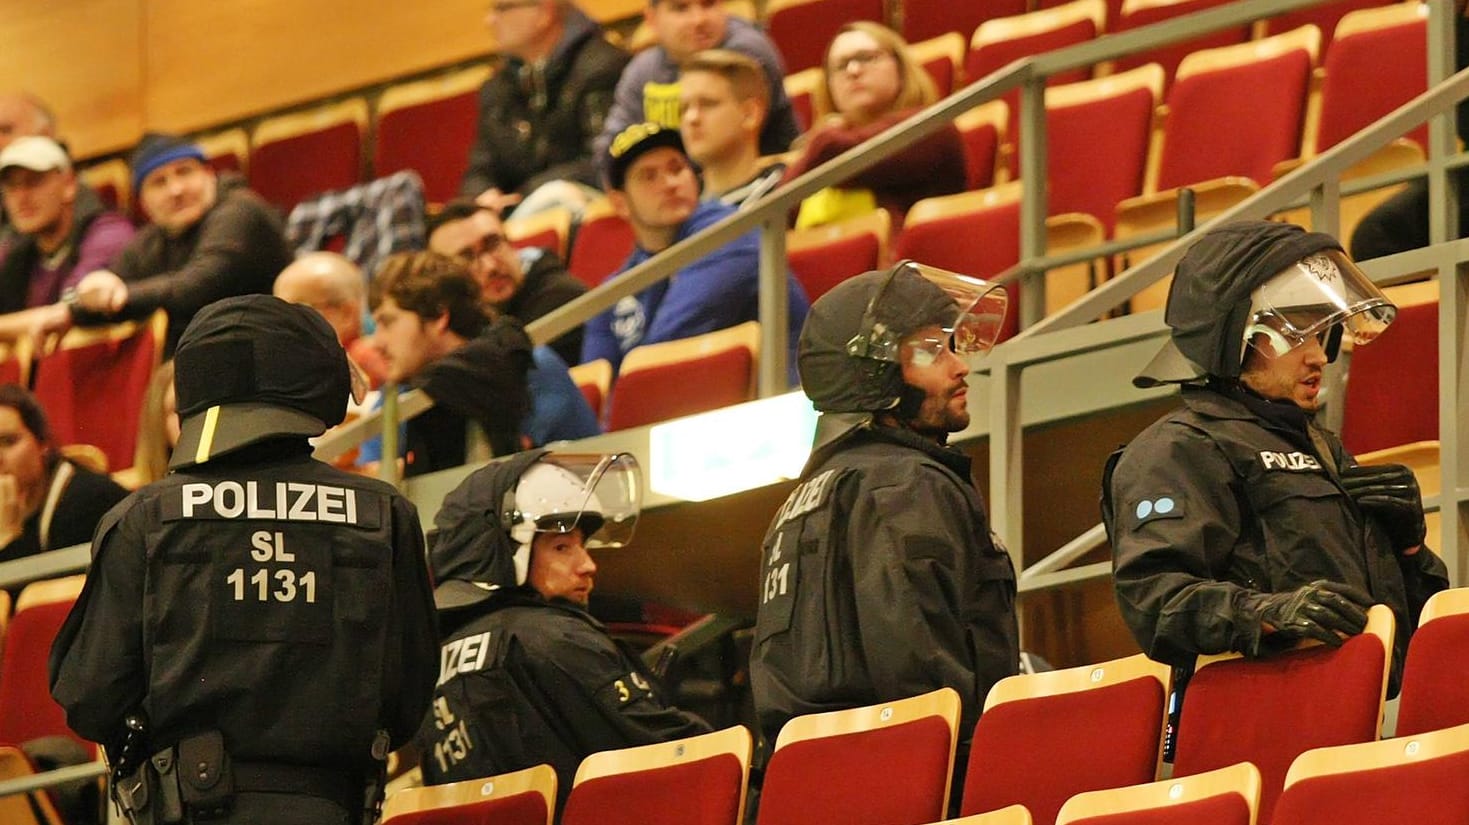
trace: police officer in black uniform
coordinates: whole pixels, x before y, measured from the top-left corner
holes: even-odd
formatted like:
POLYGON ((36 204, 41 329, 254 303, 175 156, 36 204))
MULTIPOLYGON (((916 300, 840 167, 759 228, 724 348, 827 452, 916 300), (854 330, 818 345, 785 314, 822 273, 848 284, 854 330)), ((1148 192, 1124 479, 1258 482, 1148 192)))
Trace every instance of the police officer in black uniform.
POLYGON ((1424 600, 1447 585, 1445 564, 1423 544, 1425 529, 1419 490, 1410 469, 1399 465, 1358 466, 1336 436, 1315 423, 1323 367, 1335 358, 1343 334, 1365 346, 1391 322, 1397 310, 1345 255, 1335 238, 1287 224, 1260 221, 1231 223, 1206 234, 1189 249, 1176 267, 1165 314, 1171 340, 1133 383, 1143 387, 1173 382, 1182 385, 1182 406, 1148 427, 1116 456, 1104 482, 1104 519, 1113 545, 1116 596, 1123 616, 1142 649, 1153 659, 1188 666, 1196 655, 1233 651, 1260 656, 1309 637, 1334 645, 1365 628, 1367 606, 1381 602, 1394 610, 1397 624, 1393 671, 1395 678, 1424 600))
POLYGON ((629 455, 573 455, 534 450, 494 461, 472 474, 446 498, 435 520, 438 530, 430 554, 445 639, 433 707, 417 739, 425 783, 436 784, 492 775, 549 763, 558 775, 558 808, 566 801, 580 760, 594 752, 661 742, 708 732, 707 722, 670 704, 657 679, 586 610, 597 567, 587 549, 620 547, 629 540, 639 509, 640 485, 636 461, 629 455))
POLYGON ((946 686, 956 689, 962 700, 960 770, 985 696, 995 682, 1018 671, 1015 570, 1005 549, 990 530, 980 493, 971 479, 971 458, 946 445, 947 435, 968 426, 965 357, 992 346, 1006 311, 1005 291, 978 280, 904 261, 892 270, 867 272, 844 281, 813 304, 800 336, 798 364, 804 390, 820 413, 814 447, 797 486, 773 519, 763 544, 761 594, 751 666, 752 687, 762 735, 772 746, 781 726, 793 716, 905 698, 946 686))
POLYGON ((221 300, 204 308, 184 331, 176 355, 176 394, 183 432, 166 478, 135 493, 111 510, 98 526, 87 584, 52 648, 50 687, 76 733, 107 745, 116 767, 114 795, 134 823, 360 823, 383 756, 415 733, 429 704, 437 661, 437 634, 420 524, 414 506, 387 484, 343 472, 313 459, 307 439, 342 421, 351 389, 349 363, 330 326, 314 310, 260 294, 221 300))

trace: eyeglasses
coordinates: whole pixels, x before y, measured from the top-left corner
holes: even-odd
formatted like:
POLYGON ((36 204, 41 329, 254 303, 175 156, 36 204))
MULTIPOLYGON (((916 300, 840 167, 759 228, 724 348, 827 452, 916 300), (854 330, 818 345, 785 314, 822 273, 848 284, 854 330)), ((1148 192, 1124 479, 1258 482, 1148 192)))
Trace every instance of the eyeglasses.
POLYGON ((509 246, 510 242, 504 235, 497 233, 492 233, 481 238, 474 244, 466 247, 458 252, 454 257, 461 262, 467 265, 472 265, 486 254, 494 254, 509 246))
POLYGON ((904 349, 910 363, 914 366, 922 368, 932 366, 942 355, 946 351, 955 351, 953 335, 947 335, 941 338, 929 336, 919 337, 903 342, 904 349))
POLYGON ((828 73, 834 75, 849 73, 866 68, 880 59, 891 56, 890 52, 879 49, 869 49, 855 52, 842 58, 833 59, 827 66, 828 73))

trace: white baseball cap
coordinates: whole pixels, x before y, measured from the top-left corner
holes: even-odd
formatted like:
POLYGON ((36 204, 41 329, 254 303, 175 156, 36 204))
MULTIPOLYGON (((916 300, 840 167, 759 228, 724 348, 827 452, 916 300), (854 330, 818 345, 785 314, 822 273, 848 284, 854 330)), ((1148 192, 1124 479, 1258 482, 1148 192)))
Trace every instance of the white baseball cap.
POLYGON ((37 172, 56 170, 69 171, 72 167, 71 162, 65 150, 55 141, 47 137, 35 136, 27 136, 13 140, 0 154, 0 172, 12 167, 21 167, 37 172))

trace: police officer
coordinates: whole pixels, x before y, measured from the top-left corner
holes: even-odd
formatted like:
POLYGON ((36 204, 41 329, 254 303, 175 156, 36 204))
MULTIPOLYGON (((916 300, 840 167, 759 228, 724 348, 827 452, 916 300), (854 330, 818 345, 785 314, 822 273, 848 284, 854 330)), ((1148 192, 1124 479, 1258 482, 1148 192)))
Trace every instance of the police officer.
POLYGON ((380 758, 413 735, 430 704, 438 642, 420 524, 414 506, 388 485, 314 461, 307 439, 342 421, 350 393, 349 363, 329 324, 313 310, 261 294, 216 301, 199 312, 181 337, 176 357, 176 395, 183 430, 167 477, 131 495, 108 513, 97 528, 88 582, 53 646, 50 663, 51 690, 77 734, 108 745, 114 763, 123 762, 113 793, 133 822, 352 823, 361 822, 380 758))
POLYGON ((446 497, 436 519, 438 530, 430 554, 445 639, 432 710, 417 739, 425 783, 436 784, 486 776, 549 763, 558 775, 558 807, 566 801, 580 760, 594 752, 672 740, 710 731, 704 720, 671 706, 654 676, 586 611, 597 568, 588 549, 622 547, 630 538, 639 509, 640 485, 636 461, 629 455, 568 455, 535 449, 495 461, 472 474, 446 497))
POLYGON ((1141 387, 1180 383, 1182 406, 1145 429, 1117 456, 1104 481, 1104 518, 1113 545, 1116 594, 1123 617, 1143 650, 1153 659, 1188 666, 1196 655, 1234 651, 1257 657, 1309 637, 1333 645, 1365 628, 1366 608, 1375 602, 1391 606, 1398 620, 1393 669, 1396 675, 1423 601, 1447 584, 1445 565, 1423 542, 1425 531, 1420 494, 1410 469, 1396 465, 1359 467, 1335 435, 1317 425, 1323 367, 1334 359, 1344 334, 1366 346, 1392 321, 1397 310, 1345 255, 1335 238, 1287 224, 1260 221, 1231 223, 1206 234, 1185 252, 1176 269, 1165 313, 1171 340, 1133 382, 1141 387))
MULTIPOLYGON (((752 687, 762 734, 772 745, 781 726, 793 716, 904 698, 948 685, 962 698, 961 740, 967 743, 990 686, 1017 671, 1019 656, 1015 609, 1016 581, 1010 557, 990 530, 968 456, 946 445, 948 434, 967 427, 966 357, 991 347, 1005 315, 1005 292, 982 281, 905 261, 890 271, 872 271, 847 279, 815 302, 801 332, 798 364, 804 390, 820 413, 813 450, 797 486, 774 517, 763 544, 761 593, 751 665, 752 687)), ((968 744, 961 745, 958 764, 962 767, 968 744)))

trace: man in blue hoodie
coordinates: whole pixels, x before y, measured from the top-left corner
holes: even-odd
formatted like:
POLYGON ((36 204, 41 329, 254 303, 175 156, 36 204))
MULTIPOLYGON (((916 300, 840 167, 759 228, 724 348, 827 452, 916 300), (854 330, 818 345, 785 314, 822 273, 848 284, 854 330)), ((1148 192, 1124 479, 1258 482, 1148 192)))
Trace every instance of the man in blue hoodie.
MULTIPOLYGON (((582 362, 605 358, 617 369, 624 355, 635 346, 690 337, 758 319, 759 253, 758 234, 751 231, 678 271, 673 277, 625 299, 587 322, 582 346, 582 362)), ((638 123, 617 134, 604 158, 608 195, 613 207, 632 225, 637 247, 609 280, 734 213, 735 209, 717 201, 699 202, 699 179, 686 154, 677 128, 666 128, 653 123, 638 123)), ((788 338, 792 349, 789 363, 795 365, 794 348, 809 305, 802 286, 788 274, 788 338)))

